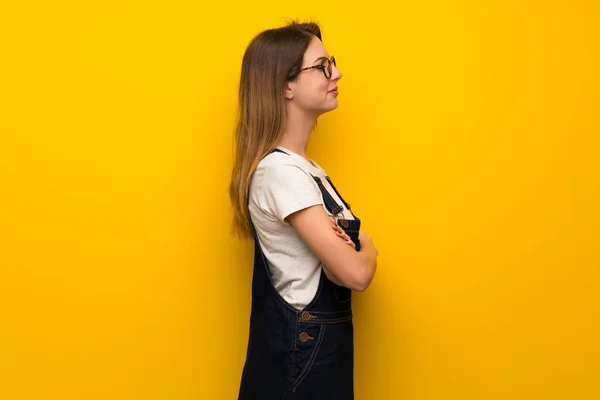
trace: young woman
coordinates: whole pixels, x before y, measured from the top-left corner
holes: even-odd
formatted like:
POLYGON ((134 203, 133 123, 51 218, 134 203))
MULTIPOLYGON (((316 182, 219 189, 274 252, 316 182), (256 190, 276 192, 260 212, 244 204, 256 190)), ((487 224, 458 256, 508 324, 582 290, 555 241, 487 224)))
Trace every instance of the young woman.
POLYGON ((318 116, 338 107, 338 82, 343 75, 336 67, 335 58, 326 52, 318 24, 292 22, 287 26, 262 32, 251 41, 243 57, 239 93, 240 114, 237 128, 235 160, 230 187, 230 195, 234 210, 234 228, 243 235, 254 238, 255 248, 249 342, 239 390, 239 399, 263 400, 298 399, 353 399, 353 334, 351 290, 365 291, 375 274, 378 253, 369 236, 360 230, 360 221, 321 166, 306 156, 306 146, 318 116))

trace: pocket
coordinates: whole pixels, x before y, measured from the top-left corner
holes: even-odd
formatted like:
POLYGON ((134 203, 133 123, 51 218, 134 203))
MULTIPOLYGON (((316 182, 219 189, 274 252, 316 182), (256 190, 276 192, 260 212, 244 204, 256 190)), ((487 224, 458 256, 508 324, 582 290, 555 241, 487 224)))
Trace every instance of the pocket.
POLYGON ((316 359, 323 340, 326 328, 325 324, 320 324, 316 339, 310 335, 307 331, 301 331, 297 339, 299 342, 295 362, 295 375, 296 377, 293 382, 293 391, 295 392, 298 387, 309 373, 316 359), (307 344, 314 340, 314 344, 307 344))

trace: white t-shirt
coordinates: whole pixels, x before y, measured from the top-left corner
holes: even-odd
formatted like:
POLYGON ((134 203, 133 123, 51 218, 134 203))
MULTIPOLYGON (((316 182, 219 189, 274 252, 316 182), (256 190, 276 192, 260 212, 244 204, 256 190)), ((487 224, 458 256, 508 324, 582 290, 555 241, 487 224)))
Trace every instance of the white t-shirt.
POLYGON ((268 263, 275 289, 289 304, 297 309, 301 309, 310 303, 317 291, 322 265, 320 261, 305 244, 291 225, 284 219, 292 213, 314 205, 322 205, 327 214, 331 215, 324 206, 322 194, 312 175, 320 177, 326 189, 343 209, 342 213, 346 219, 355 219, 348 210, 325 178, 326 173, 317 163, 312 160, 313 165, 303 157, 282 146, 276 147, 290 155, 279 152, 272 152, 260 161, 250 183, 249 200, 249 210, 260 244, 268 263))

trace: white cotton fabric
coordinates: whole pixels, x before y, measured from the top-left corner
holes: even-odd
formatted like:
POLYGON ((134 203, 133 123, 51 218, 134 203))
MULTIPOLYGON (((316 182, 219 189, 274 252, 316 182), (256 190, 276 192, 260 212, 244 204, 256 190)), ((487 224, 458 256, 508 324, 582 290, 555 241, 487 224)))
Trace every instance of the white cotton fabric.
POLYGON ((297 309, 301 309, 310 303, 317 291, 322 265, 320 261, 305 244, 291 225, 284 219, 292 213, 314 205, 322 205, 327 214, 331 215, 324 206, 322 195, 317 183, 310 174, 320 177, 326 189, 343 209, 342 213, 346 219, 354 219, 326 179, 326 172, 314 160, 310 162, 300 155, 282 146, 276 147, 290 155, 277 152, 271 153, 262 159, 252 177, 249 192, 249 211, 270 271, 275 289, 290 305, 297 309))

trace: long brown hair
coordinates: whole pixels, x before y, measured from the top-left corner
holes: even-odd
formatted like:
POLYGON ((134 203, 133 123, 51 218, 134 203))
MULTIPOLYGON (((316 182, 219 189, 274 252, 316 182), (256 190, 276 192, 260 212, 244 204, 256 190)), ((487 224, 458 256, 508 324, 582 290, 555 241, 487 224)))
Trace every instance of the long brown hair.
POLYGON ((234 141, 234 162, 229 190, 229 195, 234 211, 232 229, 238 236, 247 237, 252 235, 248 211, 249 189, 252 176, 260 160, 275 148, 285 128, 286 120, 286 100, 284 93, 286 82, 295 80, 302 65, 304 54, 314 36, 322 40, 320 27, 314 22, 301 23, 294 21, 283 27, 265 30, 254 37, 248 46, 243 57, 239 87, 239 112, 234 141))

